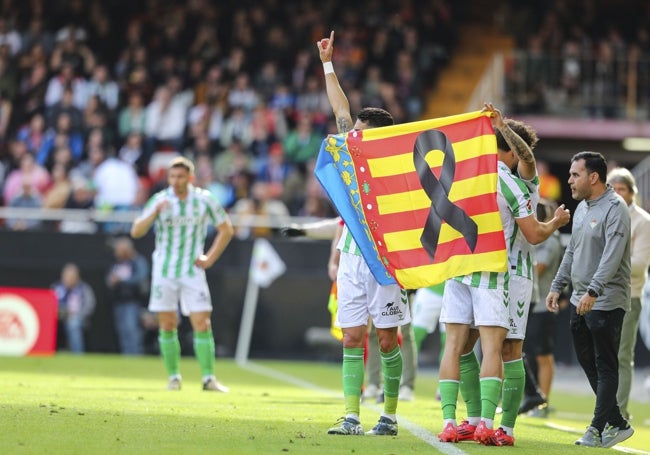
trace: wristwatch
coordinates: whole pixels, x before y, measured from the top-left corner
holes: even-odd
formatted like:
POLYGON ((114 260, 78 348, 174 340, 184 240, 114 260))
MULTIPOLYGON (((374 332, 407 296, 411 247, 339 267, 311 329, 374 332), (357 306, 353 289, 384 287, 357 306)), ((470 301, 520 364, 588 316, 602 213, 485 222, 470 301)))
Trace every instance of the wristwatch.
POLYGON ((587 291, 588 295, 593 298, 595 298, 599 297, 598 293, 594 290, 590 288, 588 288, 587 291))

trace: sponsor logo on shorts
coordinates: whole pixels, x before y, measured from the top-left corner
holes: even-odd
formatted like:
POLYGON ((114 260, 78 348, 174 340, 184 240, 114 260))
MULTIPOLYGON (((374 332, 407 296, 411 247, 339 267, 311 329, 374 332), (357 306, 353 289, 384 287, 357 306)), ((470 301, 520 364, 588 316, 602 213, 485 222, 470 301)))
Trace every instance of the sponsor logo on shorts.
POLYGON ((383 310, 381 314, 383 315, 381 316, 394 316, 399 315, 403 318, 403 313, 401 309, 397 306, 395 306, 395 302, 390 302, 385 305, 383 310))

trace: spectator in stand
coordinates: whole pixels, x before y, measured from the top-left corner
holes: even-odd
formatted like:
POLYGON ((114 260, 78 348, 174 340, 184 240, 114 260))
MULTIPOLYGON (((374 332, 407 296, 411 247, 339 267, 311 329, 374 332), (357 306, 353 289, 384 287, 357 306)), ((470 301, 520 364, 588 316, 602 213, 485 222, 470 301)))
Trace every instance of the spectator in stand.
POLYGON ((246 112, 250 112, 258 103, 258 97, 254 89, 250 85, 250 78, 247 72, 240 72, 236 77, 228 96, 228 104, 230 108, 242 108, 246 112))
POLYGON ((42 52, 49 55, 53 51, 55 43, 54 40, 54 36, 51 31, 45 28, 45 22, 43 17, 33 13, 33 15, 30 19, 27 28, 23 31, 21 36, 23 53, 28 52, 38 46, 42 47, 42 52))
POLYGON ((97 95, 93 95, 88 98, 88 101, 83 113, 83 126, 85 134, 94 129, 101 129, 103 137, 106 142, 112 144, 115 136, 113 125, 113 121, 114 117, 112 113, 99 98, 97 95))
POLYGON ((304 171, 306 162, 314 158, 318 155, 323 138, 322 134, 314 130, 312 121, 313 119, 310 114, 304 112, 299 115, 296 127, 291 131, 287 135, 283 142, 284 150, 287 161, 297 165, 304 171))
POLYGON ((251 150, 257 161, 265 161, 269 153, 269 146, 277 140, 281 140, 287 135, 287 127, 286 120, 283 115, 275 110, 269 108, 265 102, 261 101, 254 109, 252 113, 251 127, 253 138, 251 145, 251 150))
POLYGON ((147 106, 146 111, 145 131, 149 150, 156 151, 162 148, 169 148, 177 151, 181 150, 182 141, 186 123, 186 109, 183 103, 176 99, 172 98, 173 95, 168 86, 162 85, 157 88, 155 96, 152 102, 147 106))
MULTIPOLYGON (((24 181, 30 181, 37 194, 42 195, 49 186, 51 181, 50 176, 46 169, 35 162, 33 155, 24 152, 21 159, 19 168, 12 171, 8 176, 5 182, 3 193, 4 201, 9 202, 19 195, 22 190, 24 181)), ((25 147, 23 142, 15 141, 14 144, 15 147, 25 147)))
POLYGON ((253 166, 253 162, 252 158, 245 148, 241 141, 237 140, 233 140, 227 148, 217 155, 214 161, 214 174, 218 180, 224 182, 231 176, 240 171, 245 171, 252 172, 253 166))
POLYGON ((41 148, 45 141, 45 120, 41 112, 36 112, 31 118, 28 124, 22 126, 17 133, 17 139, 26 143, 29 152, 35 155, 41 153, 41 148))
POLYGON ((76 162, 81 159, 83 151, 83 136, 80 131, 74 129, 72 123, 71 116, 65 112, 61 112, 56 119, 56 125, 46 131, 43 143, 36 156, 36 160, 40 165, 45 166, 52 161, 51 155, 57 147, 69 147, 76 162))
POLYGON ((135 132, 131 132, 127 137, 125 142, 119 150, 118 153, 118 157, 122 160, 133 166, 139 176, 146 176, 148 172, 148 166, 149 156, 146 151, 143 144, 143 138, 142 134, 135 132))
POLYGON ((21 125, 29 120, 34 114, 43 112, 43 102, 48 86, 48 72, 47 65, 43 62, 35 62, 33 66, 24 72, 19 84, 19 98, 21 102, 17 104, 15 111, 16 124, 21 125))
POLYGON ((72 191, 72 187, 69 175, 69 170, 70 166, 62 162, 58 162, 53 165, 51 174, 52 180, 52 184, 49 189, 45 192, 43 199, 43 207, 49 209, 60 209, 65 207, 66 203, 69 198, 72 191))
POLYGON ((279 72, 277 62, 268 59, 262 66, 260 71, 254 79, 254 87, 260 98, 260 100, 266 103, 270 100, 276 87, 282 82, 282 76, 279 72))
POLYGON ((289 211, 286 206, 282 201, 271 198, 269 184, 265 182, 258 181, 252 184, 250 197, 238 200, 232 208, 232 213, 237 219, 235 230, 235 236, 241 240, 245 239, 261 237, 269 237, 282 226, 288 224, 289 211))
POLYGON ((84 119, 83 114, 86 104, 86 100, 84 100, 84 106, 80 109, 74 105, 74 95, 72 89, 69 87, 64 87, 62 97, 61 99, 49 107, 46 111, 46 121, 47 127, 56 127, 57 121, 61 114, 66 113, 70 118, 71 128, 78 131, 82 131, 84 119))
POLYGON ((13 170, 19 169, 21 161, 25 155, 29 153, 26 143, 24 141, 14 138, 8 142, 8 154, 4 160, 5 166, 5 180, 13 170))
POLYGON ((226 118, 222 130, 220 138, 220 144, 223 149, 227 148, 235 141, 240 142, 245 149, 248 149, 251 145, 254 139, 251 121, 251 116, 241 105, 233 108, 226 118))
MULTIPOLYGON (((65 205, 65 209, 82 209, 86 210, 94 208, 94 192, 91 187, 89 180, 81 175, 71 175, 71 193, 65 205)), ((60 222, 59 230, 64 233, 86 233, 91 234, 97 232, 97 226, 93 221, 70 219, 65 219, 60 222)))
POLYGON ((93 53, 83 42, 87 36, 85 29, 70 25, 58 31, 56 37, 56 44, 50 59, 50 67, 54 72, 69 66, 75 74, 79 74, 90 75, 95 65, 95 57, 93 53))
POLYGON ((144 133, 146 124, 146 112, 142 93, 138 91, 132 91, 128 97, 128 104, 120 110, 118 118, 118 131, 119 137, 123 139, 132 133, 144 133))
POLYGON ((295 93, 291 91, 289 86, 281 83, 275 89, 269 101, 269 107, 279 113, 282 113, 286 119, 293 117, 296 101, 296 97, 295 93))
POLYGON ((110 293, 110 299, 113 309, 114 321, 121 353, 128 355, 141 355, 143 348, 142 343, 143 333, 140 318, 145 306, 147 289, 149 282, 149 265, 146 259, 136 251, 131 239, 127 237, 118 237, 113 243, 114 261, 111 266, 106 277, 106 283, 110 293))
POLYGON ((96 94, 99 98, 110 111, 114 111, 117 109, 119 101, 119 88, 117 83, 110 78, 109 70, 105 64, 99 64, 94 68, 92 78, 88 81, 86 89, 88 98, 96 94))
POLYGON ((58 319, 63 328, 57 333, 64 333, 68 350, 75 354, 83 354, 85 350, 85 334, 88 330, 90 325, 90 319, 95 309, 96 301, 93 289, 81 279, 79 267, 72 263, 68 263, 62 268, 60 280, 52 285, 58 300, 58 319))
MULTIPOLYGON (((98 165, 94 173, 92 181, 96 191, 95 202, 95 207, 110 212, 133 210, 139 186, 139 180, 136 172, 133 166, 126 162, 115 156, 113 152, 109 152, 106 159, 102 163, 98 165)), ((105 232, 118 233, 125 233, 129 231, 130 227, 130 223, 106 223, 103 227, 105 232)))
POLYGON ((146 63, 146 48, 142 47, 138 47, 145 59, 145 63, 137 63, 131 68, 130 68, 128 73, 123 80, 123 92, 129 94, 134 92, 138 92, 142 94, 144 102, 148 102, 151 98, 154 92, 154 88, 146 63))
POLYGON ((206 135, 212 143, 219 146, 219 141, 223 131, 225 112, 225 101, 220 95, 217 87, 209 87, 203 102, 200 102, 191 107, 188 116, 189 135, 196 140, 199 136, 206 135))
POLYGON ((282 198, 284 190, 284 183, 293 169, 291 165, 285 161, 283 148, 281 142, 275 142, 270 145, 268 156, 266 160, 262 161, 257 173, 257 180, 268 183, 273 198, 282 198))
POLYGON ((327 95, 317 77, 313 76, 309 76, 306 80, 305 89, 297 95, 295 108, 298 112, 298 124, 302 116, 311 116, 310 120, 313 124, 323 128, 329 117, 329 104, 327 95))
POLYGON ((0 46, 7 46, 12 57, 16 56, 22 48, 22 42, 20 34, 16 31, 5 17, 0 17, 0 46))
POLYGON ((50 78, 45 95, 45 106, 49 108, 60 102, 64 97, 64 93, 67 89, 71 90, 71 105, 80 110, 84 108, 86 101, 86 80, 76 75, 73 64, 69 62, 64 62, 61 66, 59 73, 50 78))
MULTIPOLYGON (((14 197, 10 200, 8 206, 12 208, 42 208, 42 200, 40 196, 36 191, 32 183, 28 178, 24 178, 21 187, 21 191, 14 197)), ((32 218, 20 219, 22 218, 11 218, 6 220, 7 227, 11 230, 16 231, 32 230, 40 228, 42 222, 38 219, 32 218)))

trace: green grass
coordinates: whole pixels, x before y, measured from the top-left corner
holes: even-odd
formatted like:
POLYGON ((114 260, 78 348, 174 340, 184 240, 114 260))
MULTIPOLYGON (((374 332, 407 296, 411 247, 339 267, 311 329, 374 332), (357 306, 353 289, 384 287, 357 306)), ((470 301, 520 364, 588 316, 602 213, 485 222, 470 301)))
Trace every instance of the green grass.
MULTIPOLYGON (((441 445, 434 436, 441 428, 441 405, 433 399, 437 384, 434 376, 425 373, 418 377, 416 401, 399 404, 400 434, 395 438, 327 436, 326 431, 343 412, 340 385, 340 368, 337 364, 269 361, 255 362, 251 368, 241 368, 229 360, 217 360, 217 373, 220 380, 232 388, 229 394, 201 392, 198 366, 192 358, 183 358, 181 368, 184 376, 183 389, 177 393, 164 390, 166 383, 161 359, 154 357, 131 358, 108 355, 69 356, 60 354, 50 358, 0 358, 0 454, 271 454, 275 453, 356 454, 438 453, 441 449, 448 453, 471 454, 503 449, 483 447, 473 443, 441 445)), ((517 454, 583 452, 590 449, 574 446, 573 442, 588 423, 593 406, 593 397, 555 392, 553 398, 557 412, 549 419, 519 418, 516 431, 517 454), (563 430, 548 427, 549 423, 567 428, 563 430)), ((640 451, 650 449, 650 406, 632 403, 636 434, 620 446, 640 451)), ((366 430, 373 426, 381 409, 375 403, 362 407, 362 421, 366 430)))

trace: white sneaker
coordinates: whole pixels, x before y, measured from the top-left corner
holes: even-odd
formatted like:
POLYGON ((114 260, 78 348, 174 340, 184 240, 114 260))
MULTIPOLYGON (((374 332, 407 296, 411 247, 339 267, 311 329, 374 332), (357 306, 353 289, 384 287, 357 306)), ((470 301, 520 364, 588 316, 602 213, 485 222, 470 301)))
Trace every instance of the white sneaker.
POLYGON ((181 390, 181 378, 179 377, 173 377, 171 378, 170 378, 167 386, 167 390, 175 390, 173 391, 181 390))
POLYGON ((222 384, 215 378, 210 378, 203 382, 203 387, 202 387, 204 391, 215 391, 223 393, 228 393, 230 389, 226 386, 222 384))
POLYGON ((363 399, 370 400, 377 398, 380 392, 384 391, 377 386, 378 385, 372 384, 368 384, 365 389, 363 393, 363 399))
POLYGON ((411 387, 404 385, 400 387, 399 392, 399 401, 413 401, 414 399, 414 391, 411 387))

